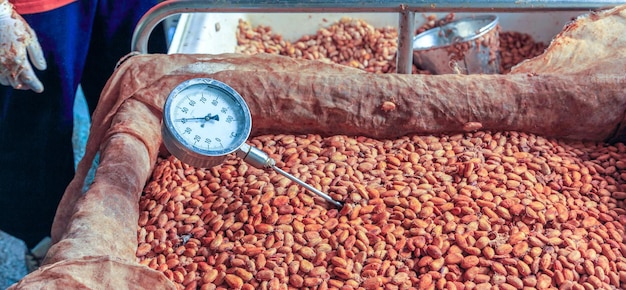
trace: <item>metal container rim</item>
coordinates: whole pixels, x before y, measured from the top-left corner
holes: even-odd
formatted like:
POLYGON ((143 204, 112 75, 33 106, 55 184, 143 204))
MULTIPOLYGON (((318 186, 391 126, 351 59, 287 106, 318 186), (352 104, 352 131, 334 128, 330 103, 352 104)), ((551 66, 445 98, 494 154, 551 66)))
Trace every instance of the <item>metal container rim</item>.
POLYGON ((429 29, 417 35, 413 39, 413 51, 421 51, 446 47, 459 43, 470 41, 478 38, 488 33, 498 25, 499 19, 497 15, 487 14, 489 15, 482 15, 466 17, 454 20, 441 26, 429 29), (435 36, 445 30, 464 22, 474 22, 477 21, 489 21, 487 24, 479 28, 476 33, 466 37, 455 39, 454 41, 447 43, 422 46, 416 46, 416 44, 420 42, 421 39, 431 38, 432 39, 441 39, 435 36), (431 34, 437 34, 434 36, 431 34))

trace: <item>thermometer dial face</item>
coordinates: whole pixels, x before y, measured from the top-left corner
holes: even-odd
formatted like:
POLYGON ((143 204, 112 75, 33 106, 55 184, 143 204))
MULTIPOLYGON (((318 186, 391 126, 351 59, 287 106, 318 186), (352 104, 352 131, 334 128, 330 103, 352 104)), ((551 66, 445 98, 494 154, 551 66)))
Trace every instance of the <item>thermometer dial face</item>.
POLYGON ((240 95, 233 89, 227 85, 216 80, 204 78, 189 79, 177 86, 170 94, 164 106, 164 137, 164 142, 169 151, 182 161, 191 164, 199 164, 193 159, 204 159, 226 155, 238 149, 247 139, 251 130, 251 116, 248 106, 240 95))

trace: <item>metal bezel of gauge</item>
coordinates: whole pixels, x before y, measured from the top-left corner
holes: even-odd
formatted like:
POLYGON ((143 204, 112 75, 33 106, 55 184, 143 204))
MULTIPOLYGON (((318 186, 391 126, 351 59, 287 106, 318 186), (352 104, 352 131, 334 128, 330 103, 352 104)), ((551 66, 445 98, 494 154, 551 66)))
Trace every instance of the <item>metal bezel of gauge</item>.
MULTIPOLYGON (((221 163, 226 159, 228 154, 235 152, 248 138, 252 127, 250 111, 245 101, 239 93, 225 83, 213 79, 205 78, 193 78, 185 81, 176 86, 168 96, 164 106, 162 127, 163 143, 170 153, 177 157, 180 161, 196 167, 207 168, 212 167, 221 163), (189 143, 177 129, 173 122, 174 114, 172 110, 177 108, 182 102, 181 98, 186 98, 193 102, 189 95, 197 92, 208 93, 207 96, 220 97, 220 100, 226 101, 228 106, 228 110, 236 110, 237 117, 233 118, 236 123, 236 133, 231 132, 231 136, 235 134, 230 143, 221 149, 204 149, 189 143)), ((204 106, 201 104, 193 110, 200 111, 197 118, 189 118, 192 119, 200 119, 204 118, 207 123, 216 116, 209 113, 209 103, 204 103, 204 106)), ((202 138, 211 137, 211 131, 202 132, 202 138)), ((206 98, 200 97, 206 101, 206 98)))

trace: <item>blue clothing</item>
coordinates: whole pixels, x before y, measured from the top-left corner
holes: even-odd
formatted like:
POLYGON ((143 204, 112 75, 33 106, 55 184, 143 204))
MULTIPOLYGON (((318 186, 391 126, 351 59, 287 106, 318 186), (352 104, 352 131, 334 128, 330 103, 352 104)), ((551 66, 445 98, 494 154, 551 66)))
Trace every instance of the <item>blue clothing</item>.
MULTIPOLYGON (((128 0, 112 1, 87 0, 74 2, 48 12, 22 15, 36 33, 49 66, 45 71, 35 71, 44 86, 44 92, 39 94, 31 91, 16 90, 0 85, 0 229, 25 241, 30 248, 45 236, 49 236, 52 222, 59 200, 74 174, 72 145, 73 107, 75 95, 79 82, 82 86, 91 114, 95 108, 101 90, 111 75, 118 60, 129 52, 132 33, 138 21, 157 1, 128 0)), ((164 37, 151 37, 151 48, 157 52, 166 52, 164 37)))

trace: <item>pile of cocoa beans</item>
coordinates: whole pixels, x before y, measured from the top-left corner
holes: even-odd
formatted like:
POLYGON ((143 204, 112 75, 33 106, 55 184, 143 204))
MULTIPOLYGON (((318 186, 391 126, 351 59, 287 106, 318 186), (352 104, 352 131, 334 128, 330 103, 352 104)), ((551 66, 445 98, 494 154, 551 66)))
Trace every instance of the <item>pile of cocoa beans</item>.
MULTIPOLYGON (((297 58, 332 62, 357 68, 376 73, 391 73, 396 71, 396 59, 398 32, 395 27, 387 27, 377 28, 360 19, 354 19, 346 17, 324 28, 319 29, 314 35, 305 35, 293 43, 286 40, 279 34, 273 32, 271 27, 260 25, 254 27, 248 22, 240 20, 238 27, 236 52, 247 54, 264 53, 277 54, 297 58)), ((500 69, 501 73, 508 73, 513 66, 524 60, 540 55, 547 47, 545 43, 535 41, 529 34, 513 31, 499 31, 500 69)), ((425 23, 416 30, 416 34, 445 24, 455 19, 455 14, 451 13, 441 19, 437 19, 432 16, 428 16, 425 23)), ((413 66, 413 73, 420 74, 430 74, 430 72, 413 66)))
POLYGON ((263 150, 277 161, 277 166, 346 204, 343 208, 335 208, 274 171, 257 169, 233 157, 217 167, 204 169, 191 167, 171 156, 160 158, 140 200, 137 260, 142 264, 162 272, 183 289, 623 289, 626 284, 626 246, 623 241, 626 221, 626 193, 623 187, 626 176, 626 146, 555 140, 519 132, 480 132, 435 136, 408 136, 392 140, 378 140, 362 137, 305 135, 264 135, 249 139, 250 144, 263 150))

